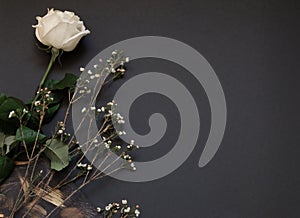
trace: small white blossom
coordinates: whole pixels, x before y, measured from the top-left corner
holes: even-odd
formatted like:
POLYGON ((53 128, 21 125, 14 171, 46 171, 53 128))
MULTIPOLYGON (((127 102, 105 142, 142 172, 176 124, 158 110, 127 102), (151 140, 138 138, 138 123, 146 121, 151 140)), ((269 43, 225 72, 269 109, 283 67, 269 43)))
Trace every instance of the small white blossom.
POLYGON ((137 209, 136 208, 135 213, 136 217, 139 217, 140 213, 141 212, 137 209))
POLYGON ((36 106, 38 106, 42 103, 39 101, 35 101, 34 104, 36 106))
POLYGON ((16 116, 16 115, 15 111, 11 111, 9 114, 8 118, 10 119, 11 118, 16 116))
POLYGON ((84 107, 81 112, 83 113, 86 112, 86 107, 84 107))
POLYGON ((124 211, 125 213, 129 213, 131 208, 129 207, 127 207, 124 211))
POLYGON ((105 209, 107 210, 105 211, 108 211, 112 208, 112 204, 108 204, 110 205, 107 205, 105 209))
POLYGON ((125 205, 127 204, 127 200, 122 200, 122 204, 125 205))

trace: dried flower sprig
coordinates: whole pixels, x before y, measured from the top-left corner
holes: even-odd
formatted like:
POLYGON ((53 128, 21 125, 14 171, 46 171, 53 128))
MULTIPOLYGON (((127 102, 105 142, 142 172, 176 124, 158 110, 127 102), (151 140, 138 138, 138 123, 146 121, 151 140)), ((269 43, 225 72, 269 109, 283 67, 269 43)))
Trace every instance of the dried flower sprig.
MULTIPOLYGON (((82 120, 89 120, 94 118, 88 114, 91 112, 102 118, 102 124, 95 136, 90 134, 86 142, 79 143, 75 138, 76 132, 81 128, 80 124, 73 134, 66 133, 66 123, 71 106, 79 100, 96 91, 85 88, 88 81, 97 79, 97 82, 107 83, 123 76, 125 72, 124 64, 129 60, 124 57, 123 53, 114 51, 111 58, 102 67, 98 65, 94 66, 96 73, 88 72, 89 79, 81 80, 78 81, 78 88, 74 90, 73 94, 69 90, 69 103, 64 120, 58 122, 52 137, 45 142, 39 140, 39 136, 36 136, 32 147, 29 149, 24 138, 22 128, 20 132, 23 139, 23 144, 29 160, 23 180, 33 188, 25 190, 20 188, 18 199, 12 212, 11 217, 20 209, 28 204, 24 217, 34 208, 33 202, 37 202, 41 199, 49 199, 48 195, 68 184, 77 180, 82 182, 69 196, 62 198, 56 206, 46 217, 50 217, 53 213, 80 190, 91 182, 105 177, 122 169, 126 169, 137 170, 133 162, 130 153, 138 148, 134 143, 134 139, 129 144, 122 146, 113 141, 126 132, 120 130, 116 130, 113 124, 117 123, 121 125, 125 123, 124 118, 118 113, 114 113, 112 108, 118 106, 113 100, 104 106, 97 108, 93 106, 95 99, 90 99, 89 105, 82 109, 83 116, 82 120), (44 173, 38 169, 37 164, 43 152, 49 150, 52 145, 59 146, 67 148, 70 158, 76 160, 74 165, 69 167, 65 177, 55 184, 50 185, 56 170, 50 170, 44 173), (86 162, 85 158, 86 154, 91 151, 95 153, 90 163, 86 162), (110 151, 118 155, 115 160, 109 160, 110 155, 110 151), (123 160, 119 166, 109 170, 119 160, 123 160), (104 158, 101 162, 96 164, 96 160, 100 155, 104 158), (41 192, 37 195, 35 190, 48 190, 41 192), (102 166, 105 167, 103 171, 98 171, 102 166), (122 69, 119 73, 116 69, 122 69), (106 174, 102 173, 106 170, 106 174)), ((40 118, 40 124, 37 133, 40 134, 43 121, 53 101, 50 90, 46 87, 38 91, 31 106, 31 111, 34 111, 40 118)), ((136 217, 140 214, 137 207, 134 211, 126 207, 121 207, 121 217, 136 217)), ((11 112, 10 117, 15 117, 19 119, 21 126, 23 122, 28 122, 28 118, 26 118, 28 111, 23 110, 22 113, 16 112, 11 112)), ((116 212, 116 208, 111 207, 115 210, 103 212, 107 218, 111 216, 109 214, 116 212)), ((89 133, 89 129, 85 130, 89 133)))
POLYGON ((98 207, 97 208, 97 212, 99 213, 100 217, 107 218, 111 218, 116 216, 117 215, 121 218, 138 218, 140 215, 140 207, 139 205, 131 206, 128 204, 127 200, 123 200, 119 203, 115 203, 117 202, 107 204, 104 208, 98 207))

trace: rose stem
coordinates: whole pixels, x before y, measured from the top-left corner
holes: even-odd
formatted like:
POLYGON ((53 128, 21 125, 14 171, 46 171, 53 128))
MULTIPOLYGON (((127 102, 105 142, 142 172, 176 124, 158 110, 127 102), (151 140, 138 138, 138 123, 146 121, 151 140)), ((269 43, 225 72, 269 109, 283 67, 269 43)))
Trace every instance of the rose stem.
POLYGON ((45 73, 40 83, 40 87, 38 88, 42 88, 43 85, 52 67, 52 66, 54 63, 60 52, 59 51, 59 50, 53 47, 52 47, 51 51, 52 55, 49 63, 45 73))

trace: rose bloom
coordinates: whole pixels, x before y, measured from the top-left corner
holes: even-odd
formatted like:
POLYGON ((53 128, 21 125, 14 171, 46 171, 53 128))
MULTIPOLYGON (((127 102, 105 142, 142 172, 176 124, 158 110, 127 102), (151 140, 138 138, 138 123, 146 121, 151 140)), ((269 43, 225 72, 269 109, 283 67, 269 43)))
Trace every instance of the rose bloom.
POLYGON ((74 12, 66 11, 62 12, 62 11, 51 9, 50 11, 48 8, 48 13, 43 17, 36 17, 38 24, 33 26, 36 30, 35 29, 35 34, 37 38, 42 44, 66 51, 72 51, 76 46, 79 42, 82 37, 90 33, 90 31, 86 29, 83 23, 78 16, 73 13, 74 12))

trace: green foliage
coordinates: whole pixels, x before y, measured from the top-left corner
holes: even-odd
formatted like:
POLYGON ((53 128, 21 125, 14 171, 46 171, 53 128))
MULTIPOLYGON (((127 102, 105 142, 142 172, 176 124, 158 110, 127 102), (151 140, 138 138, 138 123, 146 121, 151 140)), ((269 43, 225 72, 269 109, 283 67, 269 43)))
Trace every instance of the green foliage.
POLYGON ((0 156, 4 156, 8 154, 18 143, 15 137, 16 136, 8 136, 6 135, 2 132, 0 132, 0 156))
POLYGON ((15 118, 13 118, 9 119, 9 114, 11 111, 15 111, 17 113, 22 113, 22 110, 27 107, 25 105, 21 100, 12 97, 8 97, 3 94, 0 94, 0 132, 2 132, 6 134, 9 134, 14 135, 16 131, 19 126, 19 121, 15 118))
POLYGON ((70 161, 69 152, 68 145, 67 145, 61 141, 60 141, 56 139, 48 139, 46 143, 46 147, 47 147, 44 152, 46 156, 50 159, 51 163, 51 169, 58 171, 60 171, 69 165, 69 159, 70 161))
POLYGON ((13 171, 14 167, 14 163, 12 159, 6 156, 0 156, 0 182, 4 181, 11 173, 13 171))
MULTIPOLYGON (((24 141, 29 145, 34 143, 37 137, 39 143, 44 142, 47 137, 40 133, 39 136, 37 130, 38 130, 40 119, 40 114, 32 103, 37 98, 33 98, 27 105, 17 98, 12 97, 8 97, 0 92, 0 183, 9 176, 14 167, 13 160, 7 156, 17 145, 24 141), (19 118, 22 119, 23 125, 21 130, 19 120, 15 117, 8 118, 11 111, 15 111, 19 118), (26 114, 23 111, 24 109, 29 110, 26 114)), ((54 100, 48 105, 48 109, 45 112, 44 120, 43 124, 50 122, 60 107, 62 102, 66 97, 69 90, 74 90, 78 77, 72 74, 66 74, 62 80, 48 80, 44 83, 43 88, 46 88, 51 91, 50 96, 54 100)), ((55 170, 59 171, 69 165, 69 153, 68 146, 64 143, 56 139, 50 140, 50 139, 46 141, 46 148, 44 152, 51 162, 51 168, 55 170)))
POLYGON ((2 93, 0 93, 0 105, 7 99, 6 95, 5 95, 2 93))
MULTIPOLYGON (((37 132, 37 131, 31 129, 25 126, 23 126, 21 131, 21 127, 19 128, 18 129, 16 133, 16 140, 20 142, 22 142, 24 136, 24 141, 29 144, 34 143, 36 139, 38 133, 37 132), (22 135, 23 133, 23 137, 22 135)), ((46 137, 46 136, 40 133, 38 136, 38 141, 41 141, 45 139, 46 137)))
POLYGON ((56 113, 59 109, 60 108, 60 104, 56 104, 53 106, 48 108, 48 110, 47 110, 44 118, 44 122, 46 123, 50 122, 56 113))
POLYGON ((50 97, 54 99, 53 100, 51 104, 49 105, 49 109, 46 111, 44 124, 50 122, 56 113, 59 109, 63 100, 65 99, 68 93, 68 90, 72 90, 71 91, 75 88, 78 77, 76 75, 72 74, 66 74, 64 78, 60 81, 56 80, 47 80, 42 88, 46 88, 51 91, 50 97))
POLYGON ((69 88, 69 89, 73 89, 75 87, 76 83, 76 82, 78 78, 76 75, 67 73, 64 78, 65 79, 63 79, 57 83, 53 85, 52 90, 61 90, 69 88))
MULTIPOLYGON (((20 100, 16 98, 12 97, 7 97, 0 106, 0 119, 6 121, 10 121, 12 120, 8 118, 9 113, 14 110, 15 111, 21 113, 24 108, 26 108, 25 104, 20 100)), ((4 97, 2 96, 2 98, 6 98, 4 97)))

